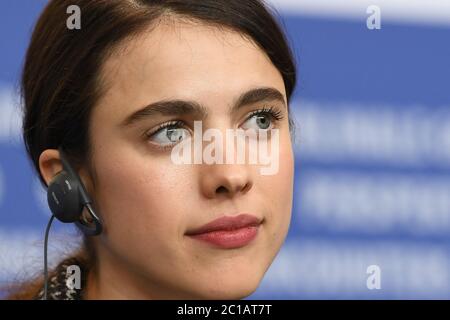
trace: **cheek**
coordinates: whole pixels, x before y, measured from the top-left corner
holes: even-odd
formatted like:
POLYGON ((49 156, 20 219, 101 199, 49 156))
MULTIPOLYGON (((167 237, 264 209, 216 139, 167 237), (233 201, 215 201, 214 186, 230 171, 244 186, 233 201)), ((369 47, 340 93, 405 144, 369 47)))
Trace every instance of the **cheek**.
POLYGON ((274 163, 278 162, 278 165, 273 165, 271 166, 278 169, 273 174, 264 176, 265 175, 260 175, 266 179, 264 183, 274 192, 280 197, 276 197, 281 201, 275 201, 278 203, 287 203, 289 199, 292 199, 294 172, 294 157, 291 140, 289 135, 285 133, 280 135, 279 141, 278 154, 272 154, 272 162, 274 163))
POLYGON ((99 183, 96 197, 105 225, 105 229, 110 239, 136 239, 138 243, 159 243, 169 236, 182 232, 178 229, 183 226, 181 202, 177 200, 176 196, 182 195, 187 186, 179 181, 190 181, 185 177, 186 173, 168 165, 164 160, 146 158, 141 155, 126 152, 127 156, 119 155, 98 159, 99 166, 97 171, 99 183))
POLYGON ((280 169, 279 180, 285 181, 282 187, 280 189, 283 191, 280 191, 284 197, 280 205, 283 205, 284 209, 290 217, 292 209, 293 194, 294 174, 294 169, 295 165, 294 154, 290 135, 285 135, 280 144, 280 169))
POLYGON ((273 199, 270 203, 272 207, 271 213, 269 217, 273 228, 273 237, 287 232, 289 225, 291 216, 293 195, 294 169, 294 158, 290 136, 284 135, 280 136, 279 155, 279 165, 277 173, 273 175, 260 176, 261 181, 259 183, 264 186, 267 197, 273 199))
POLYGON ((278 179, 285 182, 283 185, 283 192, 285 192, 286 199, 291 205, 293 192, 294 172, 294 165, 295 167, 294 155, 291 141, 290 136, 286 136, 280 143, 280 155, 279 162, 280 164, 279 169, 279 174, 278 179))

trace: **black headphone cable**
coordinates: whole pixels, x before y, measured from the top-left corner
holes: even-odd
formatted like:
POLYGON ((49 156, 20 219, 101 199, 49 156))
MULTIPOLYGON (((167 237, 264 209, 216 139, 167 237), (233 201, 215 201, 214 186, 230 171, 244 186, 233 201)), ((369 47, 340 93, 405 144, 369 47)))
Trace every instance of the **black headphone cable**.
POLYGON ((44 244, 44 287, 43 300, 47 300, 48 282, 48 264, 47 260, 48 256, 47 253, 48 245, 48 241, 49 231, 52 223, 55 217, 53 213, 49 220, 46 228, 44 244))

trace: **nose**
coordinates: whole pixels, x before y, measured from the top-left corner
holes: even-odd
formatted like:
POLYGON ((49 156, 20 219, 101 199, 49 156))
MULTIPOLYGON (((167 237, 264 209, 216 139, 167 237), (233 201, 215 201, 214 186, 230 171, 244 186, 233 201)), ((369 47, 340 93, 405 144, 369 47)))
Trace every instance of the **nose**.
POLYGON ((245 194, 252 188, 253 184, 250 171, 248 166, 239 164, 214 164, 210 165, 203 165, 204 167, 200 175, 202 192, 207 198, 211 199, 221 197, 226 197, 231 198, 245 194))

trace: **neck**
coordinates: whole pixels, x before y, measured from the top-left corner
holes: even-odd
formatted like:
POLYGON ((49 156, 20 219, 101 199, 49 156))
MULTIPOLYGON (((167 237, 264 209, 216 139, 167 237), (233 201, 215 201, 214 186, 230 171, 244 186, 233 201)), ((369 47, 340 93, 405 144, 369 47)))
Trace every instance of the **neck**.
POLYGON ((188 294, 183 294, 174 289, 165 288, 163 284, 159 285, 125 262, 120 258, 111 253, 101 252, 97 251, 97 264, 88 274, 86 285, 83 296, 84 300, 138 300, 169 299, 189 299, 188 294))

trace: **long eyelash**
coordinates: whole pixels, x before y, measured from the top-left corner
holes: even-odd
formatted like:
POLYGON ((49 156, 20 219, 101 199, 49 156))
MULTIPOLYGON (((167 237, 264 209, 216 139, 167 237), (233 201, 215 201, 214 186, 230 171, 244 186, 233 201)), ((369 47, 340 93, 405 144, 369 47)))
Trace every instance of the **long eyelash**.
POLYGON ((171 121, 164 123, 161 124, 155 129, 150 132, 146 132, 145 135, 146 137, 150 137, 157 133, 163 129, 170 127, 178 127, 176 126, 182 127, 184 124, 184 122, 180 120, 174 120, 176 121, 171 121))
MULTIPOLYGON (((282 111, 272 106, 268 108, 266 107, 265 107, 261 109, 251 112, 247 118, 248 119, 255 115, 262 114, 267 114, 273 119, 277 121, 281 121, 284 117, 282 111)), ((181 127, 185 125, 184 121, 178 120, 174 120, 176 121, 171 121, 161 124, 155 129, 150 132, 145 132, 144 134, 146 138, 149 138, 163 129, 170 127, 181 127)), ((164 148, 166 147, 161 147, 164 148)))
POLYGON ((279 121, 283 119, 283 115, 282 111, 272 106, 268 108, 267 107, 261 108, 263 109, 256 110, 250 113, 250 115, 246 118, 248 119, 255 115, 262 114, 268 114, 274 119, 277 121, 279 121))
MULTIPOLYGON (((154 135, 164 129, 170 127, 184 127, 185 125, 184 121, 178 120, 173 120, 175 121, 170 121, 159 125, 156 129, 152 130, 149 132, 145 132, 144 135, 145 140, 149 139, 154 135)), ((163 151, 170 150, 173 146, 175 144, 169 143, 171 144, 163 145, 159 145, 155 144, 153 147, 159 150, 163 151)))

